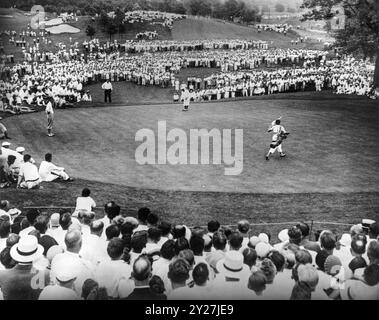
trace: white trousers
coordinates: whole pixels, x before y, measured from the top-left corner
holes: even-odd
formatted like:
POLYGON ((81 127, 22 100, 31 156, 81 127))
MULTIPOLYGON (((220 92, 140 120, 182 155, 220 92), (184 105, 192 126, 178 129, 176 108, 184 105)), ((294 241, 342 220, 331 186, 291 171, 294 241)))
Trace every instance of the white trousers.
POLYGON ((65 171, 61 170, 54 170, 53 173, 51 173, 45 177, 44 181, 49 182, 53 181, 59 178, 60 178, 64 180, 68 180, 69 178, 68 174, 65 171))
POLYGON ((280 153, 284 152, 282 150, 282 144, 280 144, 280 145, 274 148, 270 148, 270 152, 269 150, 270 154, 276 153, 275 152, 276 150, 280 153))

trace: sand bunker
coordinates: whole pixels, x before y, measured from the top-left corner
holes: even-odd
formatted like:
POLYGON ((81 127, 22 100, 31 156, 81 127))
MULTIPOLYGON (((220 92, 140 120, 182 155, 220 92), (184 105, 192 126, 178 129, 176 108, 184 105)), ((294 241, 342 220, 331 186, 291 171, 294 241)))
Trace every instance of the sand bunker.
POLYGON ((59 25, 63 23, 63 20, 60 18, 54 18, 56 19, 47 20, 49 21, 44 21, 43 24, 47 27, 59 25))
POLYGON ((55 34, 72 33, 79 33, 80 31, 80 29, 76 28, 66 24, 62 24, 58 26, 49 27, 51 28, 46 28, 46 30, 50 32, 51 34, 55 34))

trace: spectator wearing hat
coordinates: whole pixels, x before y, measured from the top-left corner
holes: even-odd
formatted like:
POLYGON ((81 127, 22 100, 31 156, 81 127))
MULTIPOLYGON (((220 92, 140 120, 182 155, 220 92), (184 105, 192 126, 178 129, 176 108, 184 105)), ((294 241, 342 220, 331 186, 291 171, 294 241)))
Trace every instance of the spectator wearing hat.
MULTIPOLYGON (((34 300, 38 299, 41 289, 31 284, 37 273, 33 269, 33 262, 40 258, 43 252, 43 247, 39 245, 36 236, 27 235, 20 238, 19 242, 12 246, 10 250, 10 255, 13 260, 17 262, 16 267, 4 271, 0 271, 0 287, 3 294, 4 300, 34 300)), ((48 282, 48 277, 47 279, 43 273, 43 279, 41 280, 48 282)))
POLYGON ((244 256, 238 251, 233 250, 226 253, 224 258, 218 261, 216 268, 218 272, 214 281, 214 285, 212 285, 212 293, 215 298, 220 299, 248 299, 251 297, 251 293, 247 287, 249 278, 251 274, 249 267, 243 263, 244 256))
POLYGON ((75 265, 76 278, 74 284, 75 291, 79 296, 81 293, 83 284, 85 280, 89 278, 93 278, 94 267, 89 261, 84 259, 79 255, 82 245, 82 236, 80 231, 76 230, 68 231, 65 237, 66 252, 58 254, 53 258, 51 265, 51 278, 54 282, 56 271, 56 266, 60 266, 65 264, 66 262, 75 265))
POLYGON ((118 286, 121 279, 128 280, 130 279, 132 270, 131 266, 125 262, 122 258, 124 253, 124 244, 122 240, 118 238, 114 238, 109 241, 107 248, 107 252, 109 256, 110 260, 104 260, 100 262, 96 269, 95 275, 95 279, 97 279, 99 286, 104 287, 107 289, 108 296, 114 298, 119 298, 118 286))
POLYGON ((74 290, 74 283, 76 279, 77 275, 75 270, 76 266, 74 260, 69 261, 61 260, 55 264, 55 284, 49 285, 45 287, 42 291, 39 296, 39 300, 78 300, 79 298, 78 294, 74 290))

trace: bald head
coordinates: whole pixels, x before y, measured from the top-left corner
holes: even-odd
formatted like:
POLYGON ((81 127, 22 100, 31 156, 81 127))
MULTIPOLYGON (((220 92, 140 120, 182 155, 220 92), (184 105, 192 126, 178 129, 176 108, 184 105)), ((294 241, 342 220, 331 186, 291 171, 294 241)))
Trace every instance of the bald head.
POLYGON ((65 242, 67 249, 67 251, 77 253, 80 251, 82 243, 82 238, 81 233, 79 230, 75 229, 67 232, 65 238, 65 242))
POLYGON ((141 256, 135 260, 133 267, 133 277, 136 281, 143 282, 149 281, 149 280, 151 273, 151 264, 149 260, 146 256, 141 256))
POLYGON ((104 223, 101 221, 99 220, 95 220, 97 221, 93 221, 90 225, 90 228, 91 234, 95 234, 96 235, 101 236, 102 233, 104 228, 104 223))

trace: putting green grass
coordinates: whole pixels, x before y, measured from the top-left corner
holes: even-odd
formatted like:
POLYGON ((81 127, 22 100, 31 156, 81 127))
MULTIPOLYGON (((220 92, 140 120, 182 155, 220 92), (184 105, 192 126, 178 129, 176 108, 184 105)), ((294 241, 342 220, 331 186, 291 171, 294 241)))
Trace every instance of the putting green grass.
MULTIPOLYGON (((23 144, 39 164, 45 152, 52 152, 57 163, 65 167, 76 180, 72 183, 44 183, 42 190, 31 190, 1 189, 0 198, 10 200, 13 205, 20 208, 31 206, 74 206, 76 198, 84 187, 89 187, 99 207, 110 200, 114 200, 121 205, 125 213, 135 216, 139 207, 148 206, 163 218, 173 223, 184 223, 191 226, 204 225, 211 219, 217 219, 224 224, 233 224, 241 218, 248 218, 251 223, 271 223, 315 220, 322 222, 358 223, 362 217, 379 219, 378 163, 378 102, 366 99, 322 94, 299 93, 279 95, 243 101, 207 103, 192 105, 189 113, 180 112, 180 105, 170 104, 137 106, 87 107, 56 111, 56 137, 48 138, 45 134, 45 118, 43 113, 15 116, 2 120, 10 129, 13 147, 23 144), (233 177, 223 175, 223 166, 138 166, 133 158, 137 144, 134 140, 135 131, 142 128, 150 128, 156 131, 157 120, 166 120, 169 128, 178 127, 188 132, 188 128, 244 128, 244 169, 241 175, 233 177), (269 123, 279 115, 283 116, 283 124, 292 133, 284 145, 288 158, 280 160, 276 157, 266 163, 264 157, 271 135, 265 132, 269 123)), ((274 234, 288 225, 255 226, 252 232, 269 231, 274 234)), ((314 229, 329 228, 339 232, 348 230, 349 226, 315 223, 314 229)), ((103 215, 101 208, 96 214, 103 215)))
POLYGON ((340 192, 375 192, 379 184, 378 167, 378 152, 379 114, 376 101, 366 99, 334 100, 254 99, 256 100, 192 104, 190 112, 183 113, 179 104, 118 107, 83 108, 56 111, 55 136, 53 140, 45 135, 45 114, 37 113, 4 119, 13 139, 12 144, 25 146, 38 162, 46 152, 52 152, 57 162, 66 168, 74 176, 79 178, 140 188, 192 191, 211 191, 259 193, 340 192), (157 126, 160 119, 167 122, 167 131, 174 128, 184 129, 188 137, 189 151, 189 129, 243 129, 243 172, 236 176, 224 176, 224 165, 163 165, 137 165, 134 152, 141 143, 135 141, 135 133, 144 128, 154 130, 157 140, 157 126), (268 163, 264 158, 271 140, 271 134, 267 133, 267 126, 279 116, 283 116, 283 125, 291 134, 283 146, 288 158, 280 159, 275 155, 268 163))

